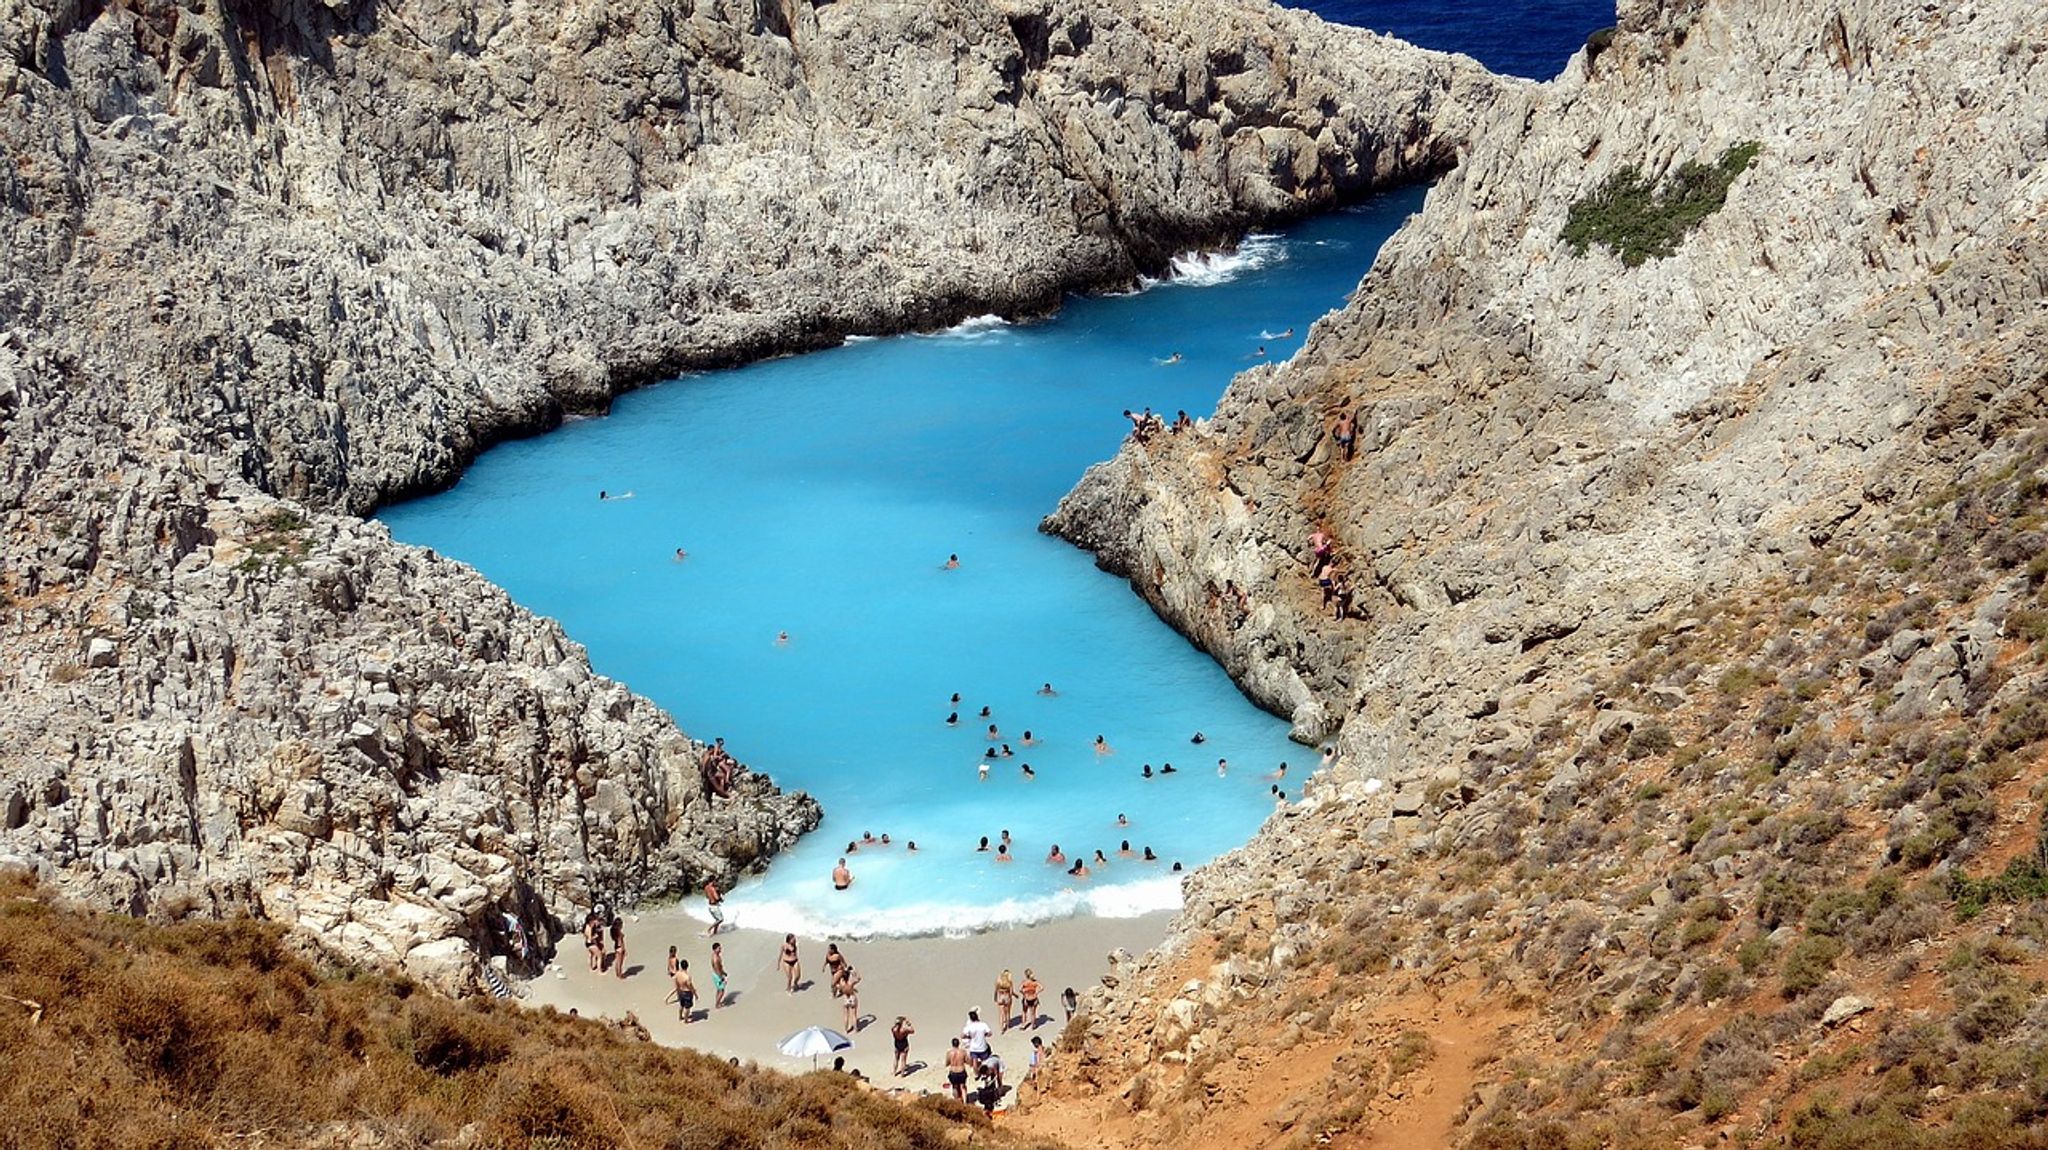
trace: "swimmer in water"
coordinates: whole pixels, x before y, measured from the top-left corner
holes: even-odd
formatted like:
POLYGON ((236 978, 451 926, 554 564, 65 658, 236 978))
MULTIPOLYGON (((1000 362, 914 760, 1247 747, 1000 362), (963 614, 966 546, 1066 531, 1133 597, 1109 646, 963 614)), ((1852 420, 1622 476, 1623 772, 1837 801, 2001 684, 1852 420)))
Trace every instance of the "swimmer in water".
POLYGON ((775 641, 779 645, 787 645, 791 639, 787 630, 779 631, 775 641))
POLYGON ((1116 824, 1120 827, 1126 827, 1130 825, 1127 816, 1120 812, 1117 817, 1116 824))
POLYGON ((1001 845, 997 848, 995 861, 999 863, 1008 863, 1013 861, 1013 857, 1009 853, 1008 846, 1006 843, 1001 845))
POLYGON ((1147 779, 1154 777, 1153 769, 1149 763, 1143 765, 1141 776, 1147 779))
POLYGON ((1034 736, 1032 731, 1028 729, 1023 732, 1021 740, 1021 745, 1028 747, 1037 745, 1039 741, 1034 736))
POLYGON ((1021 774, 1026 780, 1035 779, 1036 772, 1029 763, 1025 763, 1021 765, 1021 774))
POLYGON ((956 570, 961 566, 957 554, 950 554, 947 560, 943 565, 943 569, 948 570, 956 570))
POLYGON ((1058 844, 1053 843, 1045 860, 1048 864, 1057 865, 1065 864, 1066 860, 1058 844))
POLYGON ((1285 778, 1288 770, 1288 765, 1283 761, 1278 765, 1277 769, 1266 776, 1270 780, 1281 780, 1285 778))
POLYGON ((986 736, 988 740, 992 742, 999 741, 1000 737, 998 727, 992 723, 988 725, 986 736))
POLYGON ((599 497, 600 501, 607 501, 609 498, 609 492, 601 489, 599 497))
POLYGON ((949 726, 957 726, 959 722, 959 718, 957 712, 952 712, 945 718, 945 724, 949 726))
POLYGON ((1154 862, 1158 861, 1157 857, 1152 848, 1148 845, 1143 848, 1142 861, 1154 862))
POLYGON ((951 695, 950 704, 956 708, 960 705, 962 697, 957 691, 951 695))
POLYGON ((1227 759, 1219 757, 1217 771, 1218 777, 1226 776, 1228 768, 1227 759))
POLYGON ((1090 871, 1083 860, 1077 858, 1066 873, 1071 876, 1084 879, 1090 877, 1090 871))
POLYGON ((979 717, 986 718, 990 718, 992 715, 991 708, 985 704, 979 711, 979 717))
POLYGON ((1000 756, 1004 758, 1013 757, 1014 753, 1007 743, 1002 743, 1000 750, 1000 756))
POLYGON ((981 836, 979 840, 979 844, 976 849, 976 853, 984 853, 990 851, 990 842, 988 836, 981 836))
POLYGON ((1129 840, 1121 840, 1118 854, 1123 857, 1130 857, 1133 853, 1129 840))
POLYGON ((1101 755, 1114 754, 1113 750, 1107 742, 1105 737, 1099 734, 1094 741, 1094 750, 1096 754, 1101 755))
POLYGON ((1058 693, 1049 682, 1045 682, 1037 692, 1040 696, 1051 697, 1056 696, 1058 693))
POLYGON ((688 557, 688 553, 684 548, 678 547, 674 553, 674 561, 679 563, 685 561, 688 557))
POLYGON ((1162 365, 1175 365, 1183 362, 1183 357, 1181 353, 1176 351, 1172 353, 1165 359, 1158 362, 1162 365))
POLYGON ((1097 849, 1094 853, 1094 860, 1097 867, 1106 867, 1108 862, 1101 849, 1097 849))
POLYGON ((1177 773, 1177 769, 1169 762, 1163 764, 1160 774, 1164 775, 1177 773))
POLYGON ((978 779, 985 782, 988 779, 991 766, 990 762, 985 759, 978 764, 978 779))
POLYGON ((1198 730, 1191 737, 1190 742, 1196 745, 1200 745, 1206 742, 1206 735, 1202 732, 1198 730))

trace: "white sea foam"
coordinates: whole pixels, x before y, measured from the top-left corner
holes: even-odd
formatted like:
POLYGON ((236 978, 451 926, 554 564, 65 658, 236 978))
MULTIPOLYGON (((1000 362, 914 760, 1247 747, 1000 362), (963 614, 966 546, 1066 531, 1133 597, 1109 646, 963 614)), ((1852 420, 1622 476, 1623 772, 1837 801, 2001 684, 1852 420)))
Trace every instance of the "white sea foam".
POLYGON ((1214 286, 1230 282, 1247 272, 1269 266, 1288 258, 1283 238, 1275 235, 1255 233, 1245 237, 1236 250, 1228 252, 1190 252, 1172 257, 1169 281, 1199 287, 1214 286))
MULTIPOLYGON (((959 937, 990 930, 1031 925, 1072 917, 1131 918, 1158 911, 1178 910, 1182 904, 1180 874, 1166 873, 1134 881, 975 905, 923 902, 876 908, 851 901, 844 909, 824 909, 808 903, 773 898, 754 900, 731 894, 724 900, 728 925, 794 933, 806 938, 959 937)), ((702 922, 710 922, 704 903, 697 901, 685 908, 690 916, 702 922)))
POLYGON ((946 337, 972 339, 977 339, 1013 325, 1009 321, 998 315, 986 314, 964 320, 954 326, 932 334, 936 337, 946 337))
POLYGON ((852 334, 843 338, 841 346, 850 346, 878 341, 880 337, 872 335, 852 334))

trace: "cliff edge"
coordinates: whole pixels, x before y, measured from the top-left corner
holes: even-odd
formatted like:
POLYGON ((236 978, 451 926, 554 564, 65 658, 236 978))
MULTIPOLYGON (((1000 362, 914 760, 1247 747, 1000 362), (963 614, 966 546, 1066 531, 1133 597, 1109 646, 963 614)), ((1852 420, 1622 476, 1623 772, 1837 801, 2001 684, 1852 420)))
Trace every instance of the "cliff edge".
POLYGON ((1069 289, 1129 282, 1179 249, 1445 169, 1486 104, 1513 86, 1464 61, 1250 3, 808 3, 783 0, 546 5, 494 0, 0 0, 0 250, 0 592, 4 597, 0 853, 101 906, 163 914, 254 912, 301 926, 336 952, 457 981, 510 915, 542 933, 593 898, 669 895, 755 863, 817 821, 816 805, 743 773, 724 796, 707 786, 705 751, 647 702, 590 673, 583 651, 469 571, 354 519, 383 500, 448 483, 487 444, 602 408, 617 391, 676 372, 994 311, 1046 311, 1069 289))
POLYGON ((2048 16, 2030 3, 1935 7, 1872 0, 1817 6, 1632 2, 1553 84, 1506 94, 1343 310, 1317 325, 1292 361, 1247 371, 1195 430, 1132 443, 1088 474, 1046 526, 1087 547, 1327 755, 1312 782, 1243 850, 1196 875, 1175 941, 1097 998, 1066 1074, 1116 1099, 1088 1115, 1147 1114, 1121 1140, 1142 1143, 1213 1121, 1258 1144, 1371 1137, 1481 1145, 1681 1144, 1737 1135, 1795 1145, 1911 1144, 1925 1124, 1990 1113, 1977 1145, 2019 1144, 2035 1080, 1986 1065, 2039 1056, 2048 1027, 2004 998, 2043 970, 2033 879, 2044 676, 2039 664, 2042 363, 2048 16))

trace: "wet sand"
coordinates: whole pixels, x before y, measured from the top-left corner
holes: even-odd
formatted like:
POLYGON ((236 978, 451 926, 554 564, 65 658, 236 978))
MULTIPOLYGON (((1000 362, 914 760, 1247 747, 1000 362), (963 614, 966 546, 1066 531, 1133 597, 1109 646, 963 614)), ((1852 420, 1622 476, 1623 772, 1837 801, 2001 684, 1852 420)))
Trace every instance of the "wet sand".
POLYGON ((1166 911, 1128 919, 1075 918, 954 938, 882 938, 866 941, 799 939, 803 988, 790 995, 777 960, 783 933, 729 926, 719 934, 729 978, 727 1007, 714 1009, 706 925, 672 906, 647 912, 627 922, 627 978, 591 972, 579 937, 564 937, 555 968, 523 984, 526 1004, 578 1010, 583 1016, 620 1018, 630 1010, 658 1041, 798 1073, 811 1069, 811 1059, 782 1057, 775 1048, 784 1037, 813 1024, 845 1032, 842 1002, 832 996, 823 964, 827 941, 836 941, 860 973, 860 1030, 848 1033, 855 1045, 838 1053, 879 1085, 934 1092, 944 1090, 944 1053, 973 1010, 1000 1032, 993 1004, 994 982, 1005 967, 1021 985, 1025 968, 1033 968, 1044 987, 1036 1030, 1020 1021, 993 1039, 1012 1086, 1023 1078, 1033 1033, 1052 1045, 1066 1021, 1059 994, 1069 986, 1084 994, 1108 968, 1108 955, 1119 947, 1138 955, 1163 940, 1171 915, 1166 911), (671 944, 689 964, 699 991, 693 1022, 684 1024, 667 996, 666 957, 671 944), (917 1028, 910 1047, 912 1075, 892 1080, 891 1025, 901 1013, 917 1028))

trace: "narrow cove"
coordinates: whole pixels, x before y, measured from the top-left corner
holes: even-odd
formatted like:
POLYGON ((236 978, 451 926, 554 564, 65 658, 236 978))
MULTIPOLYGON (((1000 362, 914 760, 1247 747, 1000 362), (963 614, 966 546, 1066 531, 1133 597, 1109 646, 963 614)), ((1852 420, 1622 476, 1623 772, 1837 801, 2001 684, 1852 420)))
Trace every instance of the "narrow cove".
POLYGON ((820 937, 953 933, 1079 915, 1118 917, 1178 906, 1176 861, 1191 869, 1242 843, 1275 806, 1274 787, 1295 793, 1317 754, 1288 741, 1286 723, 1251 706, 1215 664, 1164 625, 1120 582, 1035 526, 1087 465, 1114 453, 1129 408, 1205 416, 1236 371, 1295 351, 1312 320, 1340 305, 1422 193, 1410 189, 1246 243, 1233 255, 1183 261, 1175 279, 1130 296, 1073 299, 1057 319, 1024 327, 983 320, 937 335, 857 341, 839 349, 678 380, 623 397, 610 415, 489 451, 452 490, 385 510, 393 535, 468 562, 586 645, 596 668, 662 704, 698 739, 721 738, 749 766, 821 799, 824 826, 728 897, 738 923, 820 937), (871 832, 894 843, 849 855, 854 888, 835 892, 827 876, 849 842, 871 832), (1055 842, 1068 854, 1109 860, 1084 880, 1044 861, 1055 842), (1015 862, 976 849, 1008 830, 1015 862))

